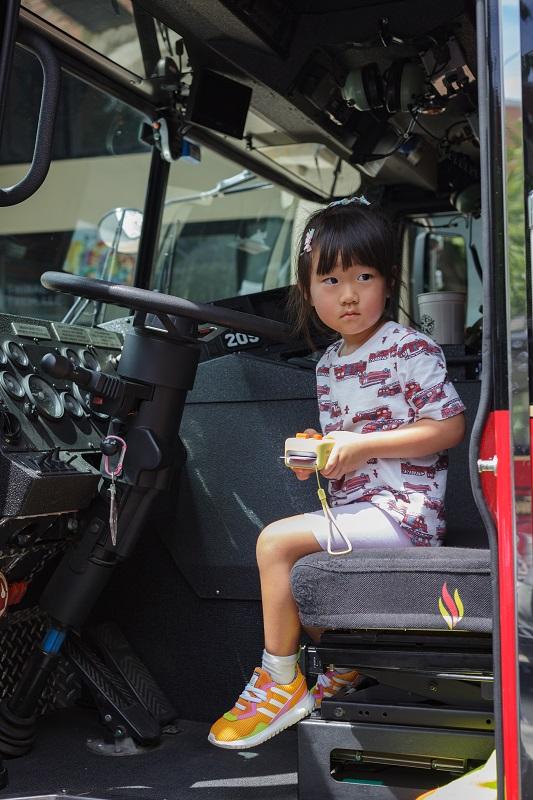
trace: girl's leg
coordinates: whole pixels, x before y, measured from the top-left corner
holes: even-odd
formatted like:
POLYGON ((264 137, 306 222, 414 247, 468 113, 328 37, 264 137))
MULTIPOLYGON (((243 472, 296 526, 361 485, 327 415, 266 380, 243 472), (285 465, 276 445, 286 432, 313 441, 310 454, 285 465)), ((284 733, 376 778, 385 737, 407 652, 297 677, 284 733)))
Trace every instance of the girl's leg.
MULTIPOLYGON (((360 548, 403 548, 412 546, 411 540, 395 521, 379 508, 369 503, 358 503, 332 509, 332 513, 343 533, 352 543, 354 555, 360 548)), ((311 690, 315 700, 315 707, 319 707, 323 699, 332 697, 341 689, 353 684, 358 675, 356 670, 348 668, 337 668, 330 665, 325 673, 319 676, 317 683, 311 690)), ((332 536, 332 544, 339 549, 344 548, 345 544, 337 534, 338 533, 321 511, 304 514, 304 518, 307 525, 314 533, 323 548, 327 549, 328 535, 332 536), (339 540, 335 546, 335 539, 339 540)), ((314 641, 318 641, 324 629, 306 626, 306 630, 314 641)))
POLYGON ((252 677, 232 708, 213 724, 208 737, 210 742, 220 747, 232 749, 255 747, 309 714, 314 707, 314 698, 309 692, 305 678, 297 666, 297 654, 299 649, 300 625, 297 609, 290 588, 290 571, 296 560, 305 555, 322 549, 301 515, 276 522, 266 527, 259 536, 257 544, 257 559, 260 572, 264 619, 265 645, 262 668, 256 668, 252 677))
MULTIPOLYGON (((317 699, 331 694, 341 686, 350 683, 355 674, 328 672, 310 694, 306 682, 296 664, 300 632, 300 623, 297 608, 290 589, 290 572, 295 562, 303 556, 324 549, 328 533, 328 523, 317 513, 283 519, 266 527, 259 537, 257 545, 257 559, 260 572, 264 619, 265 649, 263 656, 263 669, 257 668, 232 709, 215 722, 209 734, 209 741, 218 746, 228 748, 254 747, 310 713, 317 699)), ((349 514, 345 521, 354 547, 391 542, 399 544, 404 536, 379 509, 373 508, 370 515, 360 506, 355 514, 349 514)))
POLYGON ((257 561, 260 573, 264 628, 265 650, 273 655, 280 656, 290 656, 298 651, 301 627, 296 604, 292 596, 290 585, 290 574, 292 567, 297 560, 305 555, 323 550, 306 523, 303 514, 295 516, 277 521, 267 526, 260 535, 257 542, 257 561))
POLYGON ((302 626, 305 631, 315 644, 318 644, 322 635, 327 628, 322 627, 310 626, 302 626))

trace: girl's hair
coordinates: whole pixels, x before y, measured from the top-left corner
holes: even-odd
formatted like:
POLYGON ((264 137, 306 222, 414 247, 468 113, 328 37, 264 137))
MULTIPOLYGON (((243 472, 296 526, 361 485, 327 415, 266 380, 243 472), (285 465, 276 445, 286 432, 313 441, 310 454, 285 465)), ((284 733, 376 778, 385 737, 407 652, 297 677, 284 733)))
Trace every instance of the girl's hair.
POLYGON ((333 332, 322 323, 310 303, 310 291, 312 268, 317 258, 317 275, 326 275, 332 272, 340 259, 345 269, 356 264, 375 268, 385 279, 390 297, 384 312, 388 318, 394 318, 397 312, 400 284, 400 271, 398 266, 396 235, 393 224, 384 214, 373 207, 346 201, 332 204, 312 214, 306 223, 299 243, 297 269, 297 283, 290 290, 289 305, 294 321, 294 333, 299 337, 303 336, 313 348, 312 328, 330 336, 333 332))

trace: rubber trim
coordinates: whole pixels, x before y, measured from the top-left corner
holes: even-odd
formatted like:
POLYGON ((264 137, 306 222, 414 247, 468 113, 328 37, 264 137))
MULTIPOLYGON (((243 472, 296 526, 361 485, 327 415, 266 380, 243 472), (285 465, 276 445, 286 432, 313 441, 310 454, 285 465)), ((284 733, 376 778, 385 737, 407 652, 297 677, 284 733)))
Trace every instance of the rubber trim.
MULTIPOLYGON (((497 531, 491 514, 487 506, 482 492, 480 475, 477 468, 477 461, 484 427, 490 411, 493 392, 491 355, 492 351, 492 298, 489 277, 486 273, 483 283, 482 369, 480 398, 477 413, 472 429, 469 453, 469 464, 472 493, 488 535, 491 558, 491 574, 493 613, 493 619, 500 619, 500 604, 499 600, 497 531)), ((485 0, 476 0, 476 32, 478 83, 478 111, 481 136, 484 140, 480 147, 481 159, 481 185, 482 207, 488 209, 491 205, 491 188, 489 184, 490 169, 488 97, 487 22, 485 11, 485 0)), ((499 632, 496 628, 493 638, 495 739, 497 753, 498 795, 504 797, 504 775, 501 686, 501 648, 499 632)), ((482 231, 483 262, 488 270, 491 262, 489 223, 485 216, 482 231)))

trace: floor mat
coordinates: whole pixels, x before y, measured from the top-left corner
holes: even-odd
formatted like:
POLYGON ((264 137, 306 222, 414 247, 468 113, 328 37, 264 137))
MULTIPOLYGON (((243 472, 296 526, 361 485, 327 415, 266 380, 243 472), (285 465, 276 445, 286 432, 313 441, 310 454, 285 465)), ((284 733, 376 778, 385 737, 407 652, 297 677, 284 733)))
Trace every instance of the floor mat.
POLYGON ((95 713, 80 709, 53 712, 41 719, 34 749, 25 757, 5 761, 9 774, 9 784, 0 794, 0 799, 34 795, 61 795, 148 800, 186 800, 208 798, 223 800, 297 800, 297 739, 296 728, 289 729, 254 750, 233 752, 214 747, 207 742, 209 724, 185 721, 177 722, 178 733, 164 736, 161 746, 141 755, 111 757, 91 753, 86 746, 87 738, 100 739, 103 732, 95 713))

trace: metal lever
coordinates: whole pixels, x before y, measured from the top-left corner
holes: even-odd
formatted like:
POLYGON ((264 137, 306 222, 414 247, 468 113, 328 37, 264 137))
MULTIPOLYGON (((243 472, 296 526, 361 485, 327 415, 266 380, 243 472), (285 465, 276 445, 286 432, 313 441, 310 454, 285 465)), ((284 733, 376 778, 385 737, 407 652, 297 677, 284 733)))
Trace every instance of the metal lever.
POLYGON ((95 371, 81 366, 76 366, 65 356, 50 352, 44 355, 41 360, 41 366, 44 371, 54 378, 63 379, 68 379, 83 387, 88 387, 92 379, 99 376, 95 371))

